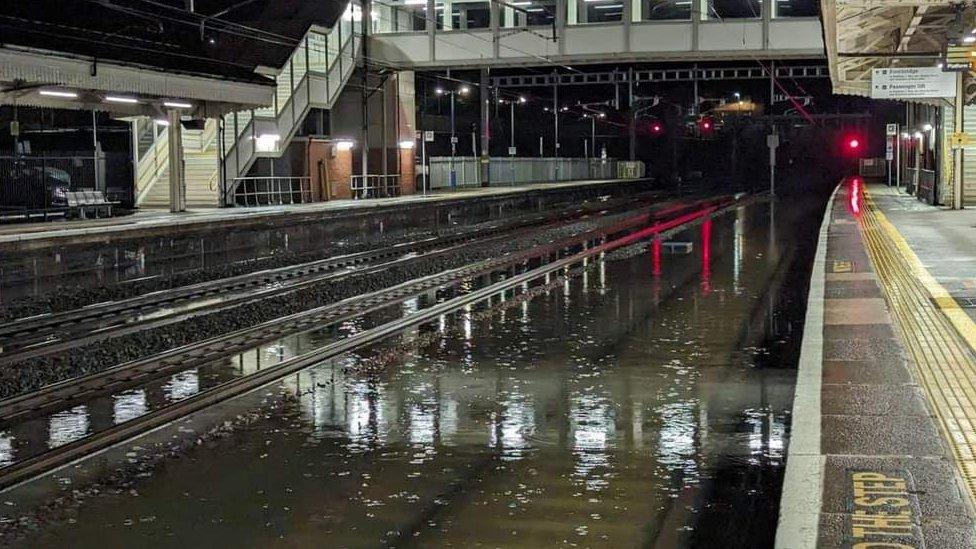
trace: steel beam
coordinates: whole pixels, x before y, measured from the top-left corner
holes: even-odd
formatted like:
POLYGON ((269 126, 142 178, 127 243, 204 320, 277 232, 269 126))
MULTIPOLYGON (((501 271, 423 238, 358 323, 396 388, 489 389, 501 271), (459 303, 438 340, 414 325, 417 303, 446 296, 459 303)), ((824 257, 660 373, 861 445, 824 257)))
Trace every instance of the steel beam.
MULTIPOLYGON (((636 83, 702 81, 762 79, 770 77, 760 65, 746 67, 662 69, 627 71, 606 71, 589 73, 583 72, 499 76, 491 78, 491 86, 501 88, 514 88, 537 87, 560 85, 608 85, 636 83)), ((827 65, 803 65, 801 66, 779 66, 775 68, 775 78, 828 78, 829 74, 827 65)))

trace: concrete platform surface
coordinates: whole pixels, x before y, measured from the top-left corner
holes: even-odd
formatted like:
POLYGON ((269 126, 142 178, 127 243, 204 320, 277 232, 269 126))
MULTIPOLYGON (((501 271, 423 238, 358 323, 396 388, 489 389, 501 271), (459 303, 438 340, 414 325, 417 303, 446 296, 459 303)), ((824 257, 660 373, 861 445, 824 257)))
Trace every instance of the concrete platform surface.
POLYGON ((861 179, 845 181, 836 192, 825 216, 811 283, 776 546, 782 548, 976 548, 976 517, 973 510, 974 485, 968 471, 969 448, 960 409, 972 404, 961 400, 976 394, 976 376, 956 376, 968 367, 976 374, 976 353, 932 298, 922 268, 909 257, 915 247, 947 276, 963 277, 968 272, 976 281, 976 263, 954 260, 972 254, 976 245, 964 243, 966 227, 976 237, 976 211, 967 217, 916 204, 914 200, 873 186, 865 192, 861 179), (954 238, 941 239, 935 226, 942 215, 953 220, 945 228, 954 238), (906 235, 909 245, 900 242, 898 232, 906 235), (893 212, 891 224, 884 219, 888 210, 893 212))
POLYGON ((142 210, 131 215, 104 219, 72 220, 67 221, 14 224, 0 226, 0 244, 38 240, 96 235, 123 234, 127 232, 150 230, 154 228, 201 225, 213 223, 276 218, 358 210, 368 210, 401 205, 425 204, 482 198, 491 198, 551 190, 590 187, 624 182, 629 180, 614 179, 541 183, 516 186, 463 188, 453 191, 441 191, 390 198, 359 200, 346 199, 306 204, 240 208, 200 209, 177 213, 159 210, 142 210))

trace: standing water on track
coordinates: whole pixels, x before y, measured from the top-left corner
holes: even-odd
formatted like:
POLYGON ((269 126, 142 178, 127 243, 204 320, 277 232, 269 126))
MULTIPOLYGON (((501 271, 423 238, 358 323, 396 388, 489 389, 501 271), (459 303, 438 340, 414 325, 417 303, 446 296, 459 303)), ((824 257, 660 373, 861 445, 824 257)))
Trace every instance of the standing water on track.
POLYGON ((270 395, 259 420, 165 461, 124 490, 103 490, 21 541, 34 546, 102 547, 106 546, 499 547, 771 547, 788 442, 795 370, 809 273, 822 203, 812 201, 778 205, 771 224, 771 205, 764 200, 743 206, 656 243, 646 242, 590 260, 585 271, 564 282, 557 279, 531 300, 505 303, 496 296, 490 305, 458 312, 401 336, 407 353, 385 352, 381 346, 329 361, 261 391, 270 395))

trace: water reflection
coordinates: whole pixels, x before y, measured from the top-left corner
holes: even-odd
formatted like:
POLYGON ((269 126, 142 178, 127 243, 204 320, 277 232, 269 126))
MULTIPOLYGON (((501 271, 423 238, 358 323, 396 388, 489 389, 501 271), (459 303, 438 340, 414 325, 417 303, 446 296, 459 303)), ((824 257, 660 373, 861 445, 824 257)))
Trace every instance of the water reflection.
POLYGON ((48 447, 53 449, 81 438, 88 434, 90 426, 90 421, 87 406, 81 405, 71 409, 56 413, 49 418, 49 432, 48 447))
POLYGON ((194 368, 173 375, 163 387, 164 392, 168 400, 173 402, 185 399, 198 393, 200 389, 199 382, 199 375, 198 370, 194 368))
MULTIPOLYGON (((758 367, 742 346, 761 348, 765 337, 790 337, 746 328, 765 316, 763 291, 774 272, 769 254, 742 262, 742 249, 763 249, 768 235, 759 223, 743 223, 736 213, 678 236, 680 242, 702 242, 702 252, 661 254, 661 241, 636 251, 593 259, 586 283, 578 276, 502 315, 482 318, 482 307, 442 316, 421 330, 412 347, 384 368, 362 366, 376 348, 325 362, 285 380, 281 393, 289 398, 255 426, 213 449, 199 448, 192 462, 168 468, 139 491, 150 496, 90 508, 72 533, 96 540, 94 526, 142 512, 159 517, 157 523, 192 530, 196 544, 274 544, 269 533, 291 545, 388 546, 411 540, 421 546, 510 546, 539 547, 562 543, 584 546, 693 546, 694 535, 736 528, 755 532, 754 548, 769 545, 776 518, 758 498, 776 498, 787 434, 793 377, 758 367), (176 512, 187 497, 195 498, 194 518, 176 512), (229 474, 200 476, 198 463, 229 474), (262 457, 271 452, 286 457, 270 466, 262 457)), ((134 543, 155 539, 161 526, 144 525, 116 533, 134 543)), ((167 395, 197 391, 196 377, 173 377, 167 395)), ((741 214, 743 219, 763 213, 752 207, 741 214)), ((139 401, 129 394, 127 410, 139 401)))
POLYGON ((113 418, 116 425, 136 418, 146 413, 147 409, 147 397, 145 389, 137 389, 127 391, 113 396, 113 418))

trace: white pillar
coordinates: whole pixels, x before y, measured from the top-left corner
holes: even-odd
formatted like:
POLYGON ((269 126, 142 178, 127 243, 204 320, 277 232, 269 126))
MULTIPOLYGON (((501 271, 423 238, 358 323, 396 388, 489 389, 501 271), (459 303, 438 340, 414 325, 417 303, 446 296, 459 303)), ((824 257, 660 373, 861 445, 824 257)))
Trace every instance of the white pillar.
POLYGON ((452 0, 443 0, 443 29, 448 30, 453 28, 453 11, 452 0))
POLYGON ((184 168, 182 136, 182 128, 180 122, 180 112, 176 109, 170 109, 167 113, 168 122, 169 180, 170 212, 181 212, 186 210, 186 204, 185 179, 183 174, 184 168))
POLYGON ((642 11, 643 5, 643 0, 632 0, 631 12, 632 18, 631 17, 632 22, 639 22, 643 20, 643 15, 642 11))
MULTIPOLYGON (((964 205, 964 199, 963 148, 952 148, 953 160, 953 209, 962 209, 964 205)), ((962 133, 964 129, 965 90, 964 79, 965 72, 958 72, 957 75, 955 104, 953 109, 954 123, 954 133, 962 133)))

